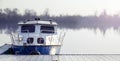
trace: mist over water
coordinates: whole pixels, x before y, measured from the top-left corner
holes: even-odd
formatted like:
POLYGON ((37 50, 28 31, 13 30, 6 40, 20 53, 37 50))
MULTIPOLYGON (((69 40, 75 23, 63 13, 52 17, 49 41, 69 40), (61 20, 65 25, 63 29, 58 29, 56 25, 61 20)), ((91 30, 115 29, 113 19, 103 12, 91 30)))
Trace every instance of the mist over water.
POLYGON ((10 31, 14 31, 12 32, 16 31, 18 25, 16 24, 21 21, 25 21, 29 19, 30 20, 34 20, 34 18, 38 17, 44 20, 52 19, 56 21, 59 25, 59 28, 74 29, 72 30, 85 28, 88 29, 92 29, 90 30, 95 29, 93 30, 99 29, 104 32, 108 29, 112 27, 115 29, 118 29, 120 25, 120 16, 119 16, 120 14, 117 14, 112 16, 108 15, 106 11, 103 11, 99 16, 95 15, 88 16, 74 15, 64 15, 54 16, 50 16, 49 11, 50 10, 46 10, 42 15, 37 15, 35 11, 34 10, 30 10, 26 9, 24 12, 24 14, 20 14, 18 9, 17 8, 13 9, 5 8, 7 9, 0 9, 0 29, 2 30, 6 30, 4 29, 8 30, 7 32, 9 33, 10 31))

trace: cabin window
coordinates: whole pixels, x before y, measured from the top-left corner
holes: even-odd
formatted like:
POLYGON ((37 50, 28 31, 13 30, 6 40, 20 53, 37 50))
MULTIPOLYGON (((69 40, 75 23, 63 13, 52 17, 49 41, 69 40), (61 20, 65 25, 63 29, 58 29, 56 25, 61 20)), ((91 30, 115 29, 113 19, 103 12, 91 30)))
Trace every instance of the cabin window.
POLYGON ((35 32, 35 26, 33 25, 22 25, 21 28, 21 32, 24 33, 30 33, 28 32, 32 33, 30 32, 35 32))
POLYGON ((42 33, 54 33, 54 26, 41 26, 41 30, 40 28, 41 32, 42 33))
POLYGON ((37 41, 38 44, 44 44, 44 39, 42 38, 38 38, 37 41))
POLYGON ((27 41, 28 44, 32 44, 34 39, 32 38, 28 38, 27 41))

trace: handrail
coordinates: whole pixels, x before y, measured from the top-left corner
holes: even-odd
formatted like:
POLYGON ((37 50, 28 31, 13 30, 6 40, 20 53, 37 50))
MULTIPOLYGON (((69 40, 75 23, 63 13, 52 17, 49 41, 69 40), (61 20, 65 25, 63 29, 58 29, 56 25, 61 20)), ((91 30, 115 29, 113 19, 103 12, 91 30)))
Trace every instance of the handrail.
POLYGON ((12 44, 16 42, 15 41, 12 33, 10 33, 10 36, 12 44))
POLYGON ((62 45, 63 45, 63 41, 65 37, 66 33, 65 31, 62 36, 62 34, 61 32, 58 39, 58 41, 59 39, 58 44, 60 43, 62 45))

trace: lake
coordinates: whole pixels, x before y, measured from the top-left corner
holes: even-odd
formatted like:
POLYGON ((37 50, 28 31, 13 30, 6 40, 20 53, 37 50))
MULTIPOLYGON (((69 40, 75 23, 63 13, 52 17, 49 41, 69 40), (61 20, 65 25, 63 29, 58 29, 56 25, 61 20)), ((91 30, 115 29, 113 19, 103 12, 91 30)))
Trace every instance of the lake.
MULTIPOLYGON (((119 56, 120 52, 120 33, 119 29, 116 30, 112 28, 108 29, 104 32, 98 29, 94 30, 95 29, 87 29, 71 30, 66 29, 63 31, 64 30, 59 30, 58 32, 62 32, 64 33, 65 31, 66 35, 64 39, 63 44, 63 45, 61 49, 61 54, 78 54, 76 55, 61 55, 57 56, 59 55, 54 56, 50 55, 49 56, 47 55, 0 55, 0 61, 51 61, 51 58, 52 60, 53 61, 55 60, 53 59, 57 59, 52 57, 59 57, 59 60, 62 61, 119 61, 120 55, 119 56)), ((6 43, 10 44, 11 42, 11 40, 10 35, 3 33, 4 34, 0 34, 0 46, 4 45, 6 43)), ((61 33, 57 33, 59 34, 61 33)))
MULTIPOLYGON (((84 29, 75 30, 65 29, 66 35, 64 39, 63 44, 61 51, 62 55, 63 53, 68 54, 66 53, 71 54, 73 53, 74 54, 119 54, 120 52, 120 33, 119 29, 115 30, 117 29, 110 28, 108 29, 104 32, 98 29, 86 29, 82 28, 84 29)), ((4 34, 0 34, 0 45, 2 45, 6 43, 11 43, 11 40, 9 35, 2 33, 4 34)), ((60 32, 62 32, 61 29, 60 32)))

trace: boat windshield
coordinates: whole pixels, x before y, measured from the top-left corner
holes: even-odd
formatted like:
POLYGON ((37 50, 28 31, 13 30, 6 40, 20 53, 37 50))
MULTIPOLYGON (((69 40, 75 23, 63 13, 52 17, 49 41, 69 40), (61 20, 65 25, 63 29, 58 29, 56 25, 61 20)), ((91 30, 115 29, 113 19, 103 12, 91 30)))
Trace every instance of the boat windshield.
POLYGON ((40 28, 41 32, 42 33, 54 33, 54 26, 41 26, 41 30, 40 28))
POLYGON ((33 25, 22 25, 21 28, 21 32, 24 33, 35 32, 35 26, 33 25))

